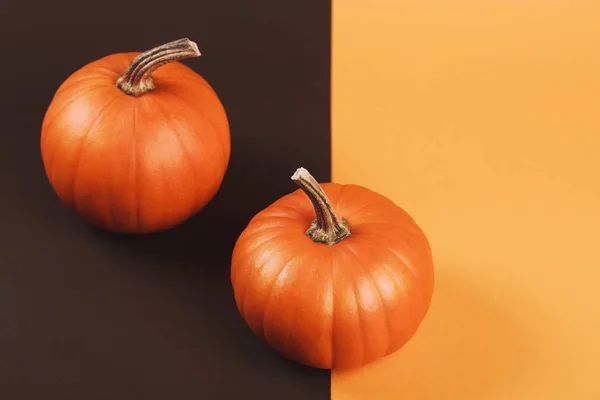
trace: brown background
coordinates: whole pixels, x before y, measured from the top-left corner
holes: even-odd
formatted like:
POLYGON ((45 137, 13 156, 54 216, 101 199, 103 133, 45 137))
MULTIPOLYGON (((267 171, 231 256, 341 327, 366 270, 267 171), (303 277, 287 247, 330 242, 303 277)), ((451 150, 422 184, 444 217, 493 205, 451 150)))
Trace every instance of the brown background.
POLYGON ((1 59, 0 200, 0 398, 8 400, 69 399, 327 399, 330 395, 330 372, 305 369, 283 360, 254 338, 237 313, 229 281, 229 259, 235 239, 252 215, 280 196, 295 189, 289 179, 295 168, 303 164, 320 180, 330 180, 330 2, 317 0, 297 2, 224 0, 214 1, 149 0, 88 2, 73 0, 42 1, 0 0, 1 59), (59 84, 79 66, 113 52, 142 51, 186 35, 197 42, 203 57, 185 62, 209 81, 221 98, 228 113, 232 130, 232 160, 222 189, 206 211, 176 230, 158 236, 131 238, 103 234, 87 226, 60 204, 46 180, 39 151, 40 128, 44 112, 59 84))

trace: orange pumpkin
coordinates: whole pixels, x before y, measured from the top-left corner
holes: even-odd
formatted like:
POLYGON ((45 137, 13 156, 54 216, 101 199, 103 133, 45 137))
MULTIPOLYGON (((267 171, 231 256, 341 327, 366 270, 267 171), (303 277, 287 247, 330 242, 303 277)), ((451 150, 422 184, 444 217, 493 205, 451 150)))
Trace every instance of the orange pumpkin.
POLYGON ((48 179, 60 199, 89 223, 105 230, 126 233, 149 233, 168 229, 184 221, 204 207, 213 197, 221 185, 230 157, 230 133, 226 113, 216 93, 200 75, 178 61, 200 56, 197 45, 188 39, 181 39, 142 53, 122 53, 110 55, 86 65, 74 73, 58 88, 44 118, 41 135, 41 154, 48 179))
POLYGON ((364 365, 397 351, 415 334, 430 306, 434 283, 432 255, 428 241, 422 230, 406 212, 385 197, 361 186, 326 183, 320 186, 305 169, 299 168, 291 178, 302 188, 281 198, 255 216, 237 240, 232 256, 231 279, 238 309, 253 332, 286 357, 304 365, 320 368, 346 368, 364 365))

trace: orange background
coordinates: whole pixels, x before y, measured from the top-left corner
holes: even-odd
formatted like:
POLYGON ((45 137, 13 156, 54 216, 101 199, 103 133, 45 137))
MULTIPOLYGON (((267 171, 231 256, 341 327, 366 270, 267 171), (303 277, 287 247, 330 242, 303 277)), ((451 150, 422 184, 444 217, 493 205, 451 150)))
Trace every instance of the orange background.
POLYGON ((386 195, 413 215, 431 239, 437 270, 436 290, 431 309, 415 338, 397 354, 359 370, 332 373, 333 400, 375 400, 600 399, 600 161, 600 1, 462 0, 453 1, 333 0, 333 180, 342 183, 360 183, 386 195))

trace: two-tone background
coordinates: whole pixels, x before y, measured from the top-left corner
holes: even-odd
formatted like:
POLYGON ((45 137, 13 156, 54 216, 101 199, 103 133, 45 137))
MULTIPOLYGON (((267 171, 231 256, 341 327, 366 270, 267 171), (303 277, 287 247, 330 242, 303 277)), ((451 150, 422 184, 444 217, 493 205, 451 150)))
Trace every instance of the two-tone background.
POLYGON ((593 0, 458 1, 350 0, 285 2, 268 0, 86 2, 73 0, 40 1, 0 0, 0 399, 329 399, 343 400, 428 399, 599 399, 600 387, 595 374, 600 368, 600 258, 597 248, 600 232, 600 3, 593 0), (375 364, 353 371, 314 371, 286 361, 253 338, 236 311, 229 283, 229 258, 234 241, 252 215, 294 187, 288 177, 302 164, 319 180, 361 184, 387 195, 412 214, 429 236, 435 254, 437 281, 432 308, 417 335, 403 350, 375 364), (199 44, 203 57, 185 62, 208 80, 225 103, 232 129, 232 160, 222 189, 206 211, 172 232, 148 237, 126 238, 100 233, 86 226, 61 205, 46 181, 39 152, 40 122, 56 88, 73 70, 108 53, 143 50, 180 37, 189 37, 199 44), (220 227, 217 239, 208 241, 208 227, 220 227))

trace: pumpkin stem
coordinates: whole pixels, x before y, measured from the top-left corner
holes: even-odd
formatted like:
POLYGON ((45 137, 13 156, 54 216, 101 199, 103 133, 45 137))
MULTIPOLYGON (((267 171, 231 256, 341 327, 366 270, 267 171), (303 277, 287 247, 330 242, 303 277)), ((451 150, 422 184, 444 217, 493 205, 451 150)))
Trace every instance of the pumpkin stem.
POLYGON ((134 96, 139 96, 154 89, 155 87, 151 74, 158 68, 168 63, 185 59, 197 57, 201 55, 196 43, 187 38, 183 38, 154 48, 138 55, 132 61, 126 70, 120 74, 115 85, 126 94, 134 96))
POLYGON ((315 210, 316 216, 316 220, 312 222, 308 229, 305 233, 315 242, 332 245, 351 235, 350 228, 346 221, 336 214, 328 198, 322 188, 310 173, 304 168, 298 168, 291 178, 305 193, 309 198, 315 210))

